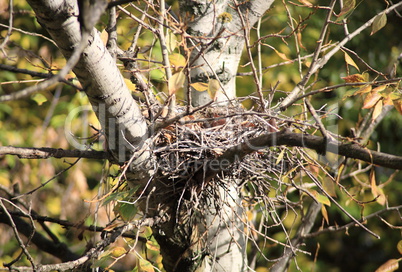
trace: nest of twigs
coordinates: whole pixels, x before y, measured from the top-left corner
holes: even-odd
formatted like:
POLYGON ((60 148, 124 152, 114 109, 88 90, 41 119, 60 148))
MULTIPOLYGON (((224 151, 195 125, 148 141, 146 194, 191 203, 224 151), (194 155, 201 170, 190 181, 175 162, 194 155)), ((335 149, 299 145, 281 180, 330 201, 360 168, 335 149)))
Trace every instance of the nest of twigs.
POLYGON ((291 158, 279 154, 284 147, 275 147, 264 149, 258 149, 254 152, 245 156, 239 152, 232 161, 221 160, 223 153, 230 148, 236 146, 264 133, 279 131, 286 124, 273 116, 250 111, 237 107, 209 107, 182 118, 178 121, 161 129, 155 136, 154 141, 155 147, 154 152, 158 166, 154 179, 163 184, 165 188, 163 192, 171 197, 180 195, 182 199, 189 199, 216 196, 220 186, 225 186, 228 182, 237 184, 239 189, 243 188, 245 184, 252 187, 253 195, 266 194, 270 189, 271 181, 276 179, 280 183, 280 178, 291 162, 291 158), (213 178, 209 178, 210 172, 214 173, 213 178))

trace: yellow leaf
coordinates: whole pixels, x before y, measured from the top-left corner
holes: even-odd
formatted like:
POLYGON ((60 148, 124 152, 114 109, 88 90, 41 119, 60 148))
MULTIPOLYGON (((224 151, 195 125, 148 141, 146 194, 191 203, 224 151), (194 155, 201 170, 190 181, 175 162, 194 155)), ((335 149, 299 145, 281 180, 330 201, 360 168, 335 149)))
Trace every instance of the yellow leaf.
POLYGON ((169 60, 169 61, 171 65, 175 68, 180 68, 185 66, 186 64, 186 60, 184 56, 178 53, 174 53, 168 56, 169 60))
POLYGON ((210 96, 212 100, 216 100, 216 98, 218 94, 220 91, 220 86, 219 81, 215 79, 211 79, 208 84, 208 93, 210 96))
POLYGON ((125 82, 129 90, 134 91, 136 90, 136 85, 133 83, 132 82, 130 79, 124 78, 124 82, 125 82))
POLYGON ((155 271, 154 268, 151 263, 144 259, 140 259, 139 262, 140 271, 149 272, 153 272, 155 271))
POLYGON ((402 240, 400 240, 397 245, 398 252, 401 254, 402 254, 402 240))
POLYGON ((380 92, 386 89, 388 85, 386 84, 382 85, 381 85, 377 87, 372 90, 374 92, 380 92))
POLYGON ((399 267, 399 259, 390 259, 379 267, 375 272, 392 272, 398 269, 399 267))
POLYGON ((385 13, 386 12, 381 12, 383 13, 379 14, 376 16, 372 25, 372 30, 370 34, 371 35, 373 35, 374 34, 385 26, 387 22, 387 17, 385 13))
POLYGON ((285 148, 283 148, 277 159, 275 163, 275 165, 278 165, 281 160, 283 159, 285 151, 285 148))
POLYGON ((379 100, 376 104, 374 108, 374 110, 372 116, 372 121, 374 121, 380 114, 382 112, 383 104, 382 100, 379 100))
POLYGON ((402 114, 402 99, 397 99, 399 100, 393 100, 394 107, 395 107, 400 114, 402 114))
POLYGON ((105 28, 102 32, 101 31, 100 37, 104 45, 106 46, 108 39, 108 34, 105 28))
POLYGON ((313 4, 306 0, 298 0, 298 1, 308 7, 313 7, 313 4))
POLYGON ((376 185, 375 172, 373 168, 370 173, 370 177, 371 189, 373 195, 376 199, 377 202, 381 205, 385 205, 386 201, 385 195, 384 194, 381 188, 380 188, 376 185))
POLYGON ((287 54, 282 53, 275 49, 274 50, 278 56, 284 60, 289 61, 290 59, 285 55, 287 54))
POLYGON ((183 71, 180 71, 180 72, 173 74, 171 78, 169 79, 168 84, 169 95, 175 94, 184 84, 185 80, 185 75, 183 71))
POLYGON ((116 247, 112 249, 111 252, 111 256, 115 258, 117 258, 127 253, 126 249, 123 247, 116 247))
POLYGON ((160 248, 158 244, 159 243, 154 242, 156 241, 148 240, 146 244, 146 246, 149 250, 158 251, 160 250, 160 248))
POLYGON ((174 32, 168 30, 168 33, 166 35, 166 39, 165 37, 166 42, 166 46, 169 53, 172 53, 175 49, 177 47, 178 43, 176 36, 172 33, 174 32))
POLYGON ((355 95, 362 94, 370 92, 372 90, 372 86, 370 85, 365 85, 363 86, 352 95, 355 95))
POLYGON ((354 67, 359 71, 360 71, 359 68, 352 58, 345 52, 344 51, 344 55, 346 63, 354 67))
POLYGON ((324 205, 321 205, 321 212, 327 224, 329 225, 329 220, 328 213, 324 205))
POLYGON ((374 92, 374 90, 368 94, 364 100, 362 109, 369 109, 373 107, 381 98, 381 96, 378 92, 374 92))
POLYGON ((208 89, 208 83, 201 82, 198 82, 190 84, 191 87, 195 89, 195 90, 200 92, 205 91, 209 90, 208 89))
POLYGON ((379 101, 378 101, 374 108, 373 114, 374 115, 370 118, 374 121, 380 114, 382 110, 382 100, 381 100, 379 101))

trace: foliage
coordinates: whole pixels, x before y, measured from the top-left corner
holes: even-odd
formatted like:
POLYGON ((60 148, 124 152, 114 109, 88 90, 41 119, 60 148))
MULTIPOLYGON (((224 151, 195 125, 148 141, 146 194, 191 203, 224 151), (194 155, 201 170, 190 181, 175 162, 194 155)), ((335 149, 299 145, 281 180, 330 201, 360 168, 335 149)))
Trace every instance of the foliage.
MULTIPOLYGON (((267 271, 274 261, 283 255, 284 246, 296 233, 308 206, 315 201, 322 204, 318 222, 310 233, 305 235, 305 247, 299 250, 290 265, 290 271, 375 271, 396 271, 400 260, 400 213, 401 173, 369 164, 330 156, 324 157, 306 149, 273 147, 268 152, 262 151, 256 155, 257 160, 274 153, 275 166, 285 161, 301 164, 297 167, 291 164, 284 172, 263 174, 245 181, 244 200, 251 226, 248 234, 253 243, 248 245, 247 254, 256 271, 267 271), (365 218, 364 225, 382 238, 377 239, 356 225, 345 212, 357 219, 365 218), (268 199, 276 199, 271 203, 263 203, 257 200, 263 192, 268 199), (345 211, 341 212, 331 199, 335 199, 345 211), (276 210, 271 215, 267 207, 276 210)), ((401 18, 398 13, 385 13, 388 3, 384 1, 343 1, 342 9, 337 3, 328 31, 323 38, 318 58, 322 58, 348 34, 373 17, 372 27, 353 39, 306 82, 304 93, 315 92, 305 97, 320 116, 317 120, 301 98, 280 116, 301 132, 324 136, 316 122, 320 122, 335 134, 342 135, 341 140, 359 141, 366 137, 371 140, 362 144, 368 148, 398 155, 402 154, 402 145, 397 131, 401 128, 402 102, 399 61, 400 52, 401 18), (377 128, 368 135, 353 135, 351 131, 365 132, 362 128, 378 121, 377 128), (388 105, 392 109, 382 114, 388 105)), ((141 190, 126 187, 124 180, 125 168, 100 160, 66 159, 27 160, 9 156, 0 156, 0 202, 16 214, 23 205, 47 218, 38 221, 36 231, 44 233, 47 239, 63 243, 76 254, 83 254, 101 239, 104 233, 117 230, 129 221, 142 222, 110 245, 93 263, 91 267, 100 267, 117 271, 158 271, 163 269, 159 246, 141 212, 134 205, 141 190)), ((314 63, 314 55, 328 9, 321 1, 303 0, 298 3, 279 1, 264 15, 259 26, 251 31, 249 52, 257 66, 263 92, 271 108, 280 104, 314 63)), ((106 147, 96 115, 87 110, 71 115, 77 107, 86 107, 89 103, 80 86, 72 71, 66 78, 70 84, 61 84, 32 95, 26 99, 0 103, 0 142, 2 146, 73 148, 64 132, 67 118, 73 138, 89 150, 102 150, 106 147)), ((137 18, 144 26, 159 27, 155 20, 147 18, 136 7, 153 16, 160 16, 156 7, 147 2, 135 3, 118 8, 117 46, 125 51, 133 45, 133 38, 139 32, 137 58, 146 82, 151 82, 156 100, 163 102, 174 94, 180 107, 185 108, 187 96, 185 85, 187 78, 188 50, 183 32, 166 30, 167 61, 155 33, 145 28, 140 29, 137 18), (165 71, 166 60, 173 74, 169 78, 165 71)), ((24 1, 14 1, 13 26, 12 35, 8 35, 9 6, 0 16, 3 58, 0 63, 43 74, 55 73, 64 67, 66 61, 35 19, 35 15, 24 1)), ((23 246, 16 241, 12 228, 3 224, 0 230, 0 262, 7 264, 17 259, 18 266, 31 266, 29 257, 44 263, 58 263, 59 259, 36 248, 27 246, 29 253, 20 258, 23 246)), ((245 111, 258 107, 257 90, 248 55, 244 51, 238 73, 237 90, 245 111)), ((10 94, 43 81, 40 77, 4 70, 0 74, 0 95, 10 94)), ((206 82, 195 82, 190 85, 198 92, 206 91, 214 101, 220 91, 219 81, 209 77, 206 82)), ((133 81, 122 59, 118 64, 136 100, 144 100, 144 93, 138 90, 138 82, 133 81)), ((161 137, 165 143, 176 141, 174 132, 187 127, 167 128, 161 137)), ((107 39, 108 16, 104 16, 96 27, 107 39)), ((218 18, 224 23, 231 23, 231 13, 221 13, 218 18)), ((247 119, 242 125, 258 127, 256 119, 247 119)), ((223 148, 219 146, 209 155, 220 156, 223 148)), ((199 117, 190 114, 186 122, 199 117)), ((179 9, 174 1, 172 11, 179 9)), ((180 27, 171 21, 165 21, 173 26, 180 27)), ((276 125, 286 126, 285 120, 276 125)), ((212 118, 220 116, 205 115, 212 118)))

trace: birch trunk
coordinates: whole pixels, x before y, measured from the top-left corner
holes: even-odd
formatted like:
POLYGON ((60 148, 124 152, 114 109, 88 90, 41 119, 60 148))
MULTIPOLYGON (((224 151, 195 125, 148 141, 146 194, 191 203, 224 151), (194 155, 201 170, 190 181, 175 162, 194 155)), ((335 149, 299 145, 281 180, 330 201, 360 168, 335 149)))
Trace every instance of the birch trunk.
MULTIPOLYGON (((162 225, 154 228, 154 234, 160 244, 166 271, 247 271, 245 238, 241 217, 240 198, 236 186, 228 181, 225 187, 219 189, 221 207, 213 198, 207 201, 204 214, 194 217, 191 222, 183 222, 180 226, 176 221, 177 215, 170 206, 170 220, 162 225)), ((115 62, 103 44, 96 29, 93 29, 80 60, 73 70, 77 76, 95 111, 104 130, 109 149, 120 164, 133 157, 129 175, 131 182, 144 184, 152 175, 150 163, 151 152, 149 147, 147 126, 138 106, 132 97, 115 62)), ((269 7, 273 1, 247 1, 238 6, 235 1, 181 1, 182 12, 189 12, 193 18, 188 23, 189 34, 194 36, 193 41, 200 51, 194 50, 190 62, 200 67, 191 70, 191 82, 207 82, 211 79, 218 79, 223 89, 216 99, 222 105, 236 96, 235 76, 244 44, 244 27, 247 31, 269 7), (245 24, 240 20, 243 15, 245 24)), ((38 21, 49 33, 67 60, 74 50, 81 40, 80 25, 77 18, 78 7, 75 1, 52 0, 42 0, 38 1, 28 0, 37 16, 38 21)), ((192 105, 202 105, 212 99, 206 92, 192 91, 192 105)), ((154 199, 152 206, 157 207, 159 199, 154 199)), ((163 191, 163 187, 156 190, 163 191)))

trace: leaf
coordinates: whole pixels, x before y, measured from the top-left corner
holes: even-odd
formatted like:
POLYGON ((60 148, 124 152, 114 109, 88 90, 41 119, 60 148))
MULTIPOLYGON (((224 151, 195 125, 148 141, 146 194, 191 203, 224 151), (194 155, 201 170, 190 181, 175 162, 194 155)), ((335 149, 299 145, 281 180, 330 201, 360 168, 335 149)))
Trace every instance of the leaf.
POLYGON ((283 148, 277 159, 275 163, 275 165, 278 165, 281 160, 283 159, 285 151, 285 148, 283 148))
POLYGON ((171 65, 175 68, 184 67, 186 64, 186 60, 184 56, 178 53, 174 53, 168 56, 169 60, 169 61, 171 65))
POLYGON ((402 99, 397 99, 399 100, 393 100, 394 107, 395 107, 400 114, 402 114, 402 99))
POLYGON ((169 95, 175 94, 184 84, 185 80, 185 75, 183 71, 180 71, 180 72, 173 74, 171 78, 169 79, 168 84, 169 95))
POLYGON ((386 201, 385 195, 384 194, 381 188, 380 188, 376 185, 375 172, 373 168, 370 173, 370 177, 371 189, 373 195, 376 199, 377 202, 381 205, 385 205, 386 201))
POLYGON ((343 5, 344 4, 340 12, 337 16, 338 16, 338 19, 335 21, 339 21, 342 20, 351 14, 356 5, 355 0, 347 0, 343 1, 343 5))
POLYGON ((195 89, 195 90, 200 92, 207 91, 208 89, 209 84, 207 83, 201 82, 198 82, 190 84, 191 87, 195 89))
POLYGON ((322 181, 322 185, 324 189, 329 195, 333 197, 337 197, 335 186, 335 185, 334 181, 330 178, 328 177, 324 177, 322 181))
POLYGON ((327 224, 329 225, 329 220, 328 213, 324 205, 321 205, 321 212, 327 224))
POLYGON ((399 259, 390 259, 379 267, 375 272, 391 272, 397 270, 399 267, 399 259))
POLYGON ((119 246, 117 247, 116 247, 112 249, 111 250, 111 256, 115 258, 118 258, 123 255, 127 253, 127 250, 123 247, 119 246))
POLYGON ((173 33, 173 32, 168 30, 168 34, 167 32, 165 40, 166 40, 166 46, 169 53, 172 53, 178 45, 178 42, 176 37, 173 33))
POLYGON ((146 246, 149 250, 158 251, 160 250, 160 248, 157 242, 152 240, 148 240, 146 244, 146 246))
POLYGON ((32 96, 32 100, 34 100, 40 107, 43 103, 47 102, 48 99, 42 94, 41 93, 37 93, 32 96))
POLYGON ((107 263, 108 264, 110 260, 111 250, 106 250, 108 251, 104 251, 98 258, 91 266, 91 268, 99 268, 99 267, 103 268, 107 267, 107 263))
POLYGON ((352 58, 344 51, 345 62, 350 65, 354 67, 359 71, 360 71, 359 68, 352 58))
POLYGON ((144 259, 140 259, 139 262, 139 270, 142 271, 149 272, 153 272, 155 271, 154 268, 150 262, 144 259))
POLYGON ((402 240, 400 240, 397 245, 398 252, 401 254, 402 254, 402 240))
POLYGON ((131 221, 135 216, 137 213, 138 208, 133 204, 124 202, 119 202, 114 209, 114 212, 120 215, 123 220, 127 222, 127 221, 131 221))
POLYGON ((381 98, 381 96, 378 92, 374 92, 374 90, 368 94, 364 100, 362 109, 369 109, 373 107, 381 98))
POLYGON ((363 86, 352 95, 355 95, 369 93, 371 90, 372 92, 372 86, 370 85, 365 85, 363 86))
POLYGON ((385 26, 387 22, 387 17, 385 13, 386 12, 382 12, 382 13, 377 15, 374 20, 372 26, 372 30, 370 34, 371 35, 373 35, 374 34, 385 26))
POLYGON ((212 100, 216 100, 217 94, 218 94, 220 90, 220 86, 219 81, 215 79, 211 79, 208 84, 208 93, 210 97, 212 100))
POLYGON ((377 87, 372 90, 374 92, 380 92, 386 89, 388 85, 386 84, 382 85, 381 85, 377 87))
POLYGON ((290 59, 285 55, 287 54, 282 53, 275 49, 274 50, 278 56, 284 60, 289 61, 290 59))
POLYGON ((100 37, 104 45, 106 46, 108 40, 108 36, 109 36, 107 31, 105 30, 107 29, 105 29, 101 32, 100 37))
POLYGON ((315 197, 317 201, 328 206, 331 206, 331 203, 329 199, 327 199, 329 198, 325 196, 321 194, 320 194, 315 190, 310 190, 311 194, 315 197))
POLYGON ((298 0, 298 1, 308 7, 313 7, 313 4, 306 0, 298 0))
POLYGON ((372 121, 374 121, 380 114, 382 112, 383 104, 382 100, 379 100, 376 104, 374 108, 374 110, 372 116, 372 121))
POLYGON ((354 75, 350 75, 345 77, 340 77, 348 83, 355 83, 366 82, 366 80, 364 76, 360 74, 352 74, 354 75))

